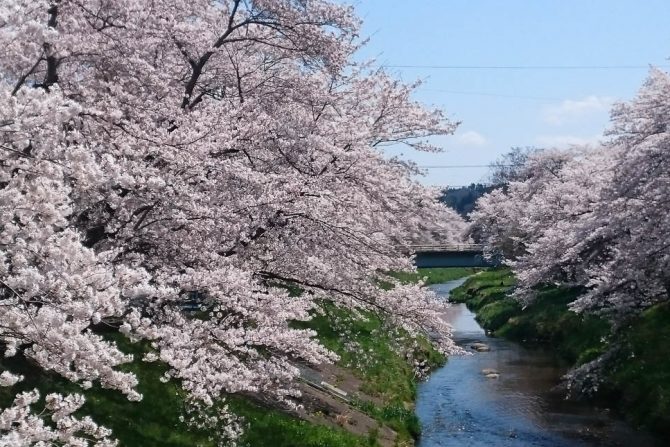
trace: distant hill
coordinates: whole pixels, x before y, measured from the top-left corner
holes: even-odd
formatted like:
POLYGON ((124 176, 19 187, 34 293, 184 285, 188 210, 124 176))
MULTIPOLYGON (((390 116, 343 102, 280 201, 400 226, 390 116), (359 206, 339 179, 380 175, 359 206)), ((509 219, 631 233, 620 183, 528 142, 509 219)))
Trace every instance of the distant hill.
POLYGON ((442 202, 456 210, 461 216, 466 217, 473 209, 478 198, 494 189, 494 186, 477 183, 477 184, 474 183, 468 186, 456 188, 448 188, 444 189, 440 198, 442 202))

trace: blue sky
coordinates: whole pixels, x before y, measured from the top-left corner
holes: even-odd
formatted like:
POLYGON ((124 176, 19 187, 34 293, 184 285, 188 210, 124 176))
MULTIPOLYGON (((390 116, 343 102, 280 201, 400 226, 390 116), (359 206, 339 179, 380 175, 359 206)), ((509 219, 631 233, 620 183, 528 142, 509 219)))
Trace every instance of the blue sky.
MULTIPOLYGON (((362 34, 371 40, 360 52, 360 58, 376 60, 379 65, 482 66, 670 66, 670 0, 359 0, 355 5, 364 22, 362 34)), ((645 79, 648 69, 444 69, 416 68, 388 68, 393 74, 407 81, 421 79, 425 82, 415 97, 421 101, 442 108, 451 119, 463 122, 455 135, 437 140, 446 151, 441 154, 421 154, 404 148, 391 151, 424 165, 458 165, 487 164, 513 146, 563 146, 567 144, 596 141, 608 124, 609 106, 613 101, 631 99, 645 79)), ((433 185, 462 185, 483 179, 487 168, 472 169, 433 169, 420 181, 433 185)))

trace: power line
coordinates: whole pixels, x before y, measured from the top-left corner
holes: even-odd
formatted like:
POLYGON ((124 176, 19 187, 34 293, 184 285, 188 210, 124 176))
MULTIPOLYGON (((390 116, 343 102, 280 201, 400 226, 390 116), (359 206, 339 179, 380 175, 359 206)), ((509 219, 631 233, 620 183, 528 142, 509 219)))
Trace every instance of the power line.
POLYGON ((520 164, 516 164, 502 165, 495 164, 495 165, 488 164, 486 165, 432 165, 418 166, 419 168, 424 169, 440 169, 463 168, 482 168, 501 167, 512 167, 521 166, 520 164))
POLYGON ((467 185, 439 185, 438 187, 445 189, 464 189, 469 188, 473 185, 478 186, 476 185, 480 185, 486 188, 487 187, 495 186, 494 184, 479 182, 472 182, 471 184, 467 185))
POLYGON ((482 65, 390 65, 386 64, 382 67, 391 68, 433 69, 458 70, 629 70, 648 69, 653 66, 659 68, 670 68, 670 65, 575 65, 482 65))
POLYGON ((437 169, 458 168, 478 168, 491 167, 488 165, 427 165, 425 166, 418 166, 419 168, 426 169, 437 169))
POLYGON ((494 97, 507 98, 520 99, 542 101, 561 101, 565 98, 543 97, 529 96, 521 95, 517 95, 499 94, 486 92, 466 91, 445 90, 441 89, 419 88, 420 91, 425 91, 440 92, 452 94, 467 95, 481 96, 494 97))

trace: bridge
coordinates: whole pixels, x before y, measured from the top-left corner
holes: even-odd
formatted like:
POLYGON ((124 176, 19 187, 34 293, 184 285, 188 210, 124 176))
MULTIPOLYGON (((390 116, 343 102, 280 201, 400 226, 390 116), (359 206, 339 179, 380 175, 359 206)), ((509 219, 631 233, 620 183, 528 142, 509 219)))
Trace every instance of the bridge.
POLYGON ((415 265, 420 268, 451 267, 492 267, 500 264, 497 260, 486 259, 483 254, 484 246, 480 244, 421 244, 417 245, 406 245, 402 247, 408 251, 416 254, 415 261, 415 265))

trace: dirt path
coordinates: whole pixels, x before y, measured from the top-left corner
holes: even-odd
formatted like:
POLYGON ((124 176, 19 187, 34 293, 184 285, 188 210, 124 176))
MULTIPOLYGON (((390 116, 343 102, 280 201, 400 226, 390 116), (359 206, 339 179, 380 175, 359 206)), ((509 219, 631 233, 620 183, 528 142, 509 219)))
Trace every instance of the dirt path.
POLYGON ((395 447, 397 435, 395 431, 356 408, 349 401, 356 401, 369 402, 379 406, 383 404, 379 398, 369 395, 361 391, 362 381, 349 370, 333 365, 321 365, 317 368, 312 368, 301 366, 305 380, 301 383, 302 401, 304 408, 298 412, 298 416, 311 422, 342 428, 356 435, 367 436, 371 433, 376 433, 379 444, 383 447, 395 447))

